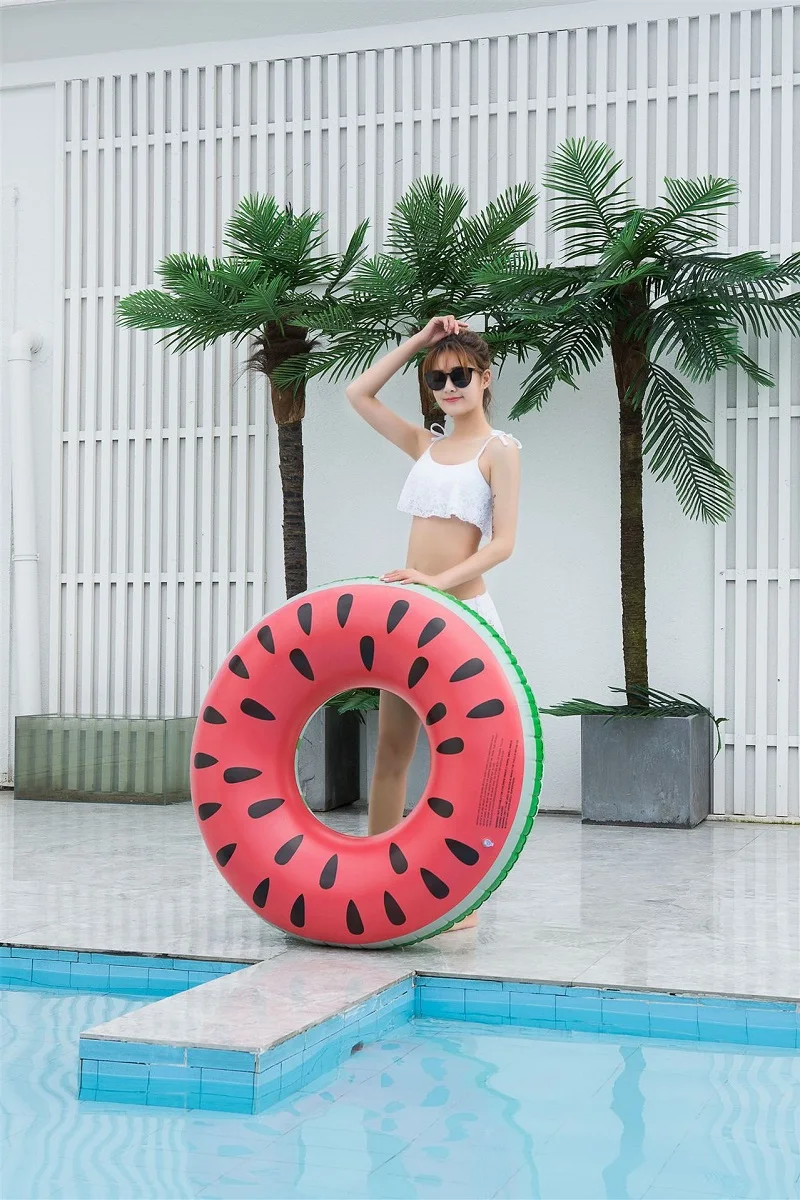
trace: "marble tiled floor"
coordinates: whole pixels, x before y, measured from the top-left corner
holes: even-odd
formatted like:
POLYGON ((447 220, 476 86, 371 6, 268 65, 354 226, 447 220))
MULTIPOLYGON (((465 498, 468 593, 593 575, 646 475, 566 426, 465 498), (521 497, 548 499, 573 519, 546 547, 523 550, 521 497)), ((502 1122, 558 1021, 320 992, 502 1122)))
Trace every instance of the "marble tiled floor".
MULTIPOLYGON (((584 826, 574 817, 540 816, 519 862, 497 893, 483 906, 477 930, 446 934, 406 950, 366 952, 374 963, 390 957, 393 966, 456 974, 800 999, 800 827, 708 822, 692 831, 632 829, 584 826)), ((228 888, 207 853, 188 804, 162 807, 17 801, 0 792, 0 942, 109 951, 156 953, 260 961, 291 951, 293 960, 307 956, 309 969, 346 952, 304 946, 262 922, 228 888)), ((332 815, 338 828, 355 833, 365 814, 344 810, 332 815)))

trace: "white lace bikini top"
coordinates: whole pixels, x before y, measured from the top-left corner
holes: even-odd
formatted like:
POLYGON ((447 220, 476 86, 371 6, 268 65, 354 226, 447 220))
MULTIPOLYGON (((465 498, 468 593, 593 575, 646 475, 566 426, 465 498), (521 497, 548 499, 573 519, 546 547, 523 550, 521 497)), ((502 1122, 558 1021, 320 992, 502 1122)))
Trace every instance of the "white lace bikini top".
POLYGON ((445 436, 442 427, 432 426, 433 440, 412 467, 401 492, 397 507, 403 513, 423 517, 456 517, 465 522, 476 525, 485 537, 492 537, 492 502, 491 489, 479 467, 479 460, 486 446, 497 436, 505 444, 512 440, 518 447, 522 445, 516 438, 494 429, 473 459, 457 464, 441 464, 431 457, 430 450, 435 441, 445 436))

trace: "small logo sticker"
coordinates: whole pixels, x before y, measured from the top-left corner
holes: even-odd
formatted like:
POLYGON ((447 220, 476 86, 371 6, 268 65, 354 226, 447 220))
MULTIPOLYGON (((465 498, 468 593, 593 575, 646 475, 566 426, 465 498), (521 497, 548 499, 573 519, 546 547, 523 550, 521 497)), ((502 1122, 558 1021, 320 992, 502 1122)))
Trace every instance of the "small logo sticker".
POLYGON ((494 846, 494 842, 491 839, 485 838, 482 843, 485 848, 491 848, 494 846))

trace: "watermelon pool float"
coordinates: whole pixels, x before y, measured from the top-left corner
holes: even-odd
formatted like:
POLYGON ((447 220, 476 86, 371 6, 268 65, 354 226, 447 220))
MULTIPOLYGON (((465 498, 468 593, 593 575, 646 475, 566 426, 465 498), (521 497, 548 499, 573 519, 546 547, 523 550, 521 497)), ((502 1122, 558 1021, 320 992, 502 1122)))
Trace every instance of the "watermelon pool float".
POLYGON ((376 948, 409 944, 442 931, 478 907, 504 878, 518 856, 534 820, 542 773, 541 732, 535 701, 508 644, 479 615, 447 594, 421 585, 386 584, 370 577, 342 581, 300 594, 255 625, 234 648, 213 679, 196 726, 192 745, 191 794, 202 835, 224 878, 253 911, 272 924, 302 939, 325 944, 376 948), (394 691, 414 707, 429 738, 431 766, 425 792, 411 815, 385 834, 363 838, 338 833, 320 822, 302 801, 295 773, 295 747, 310 716, 333 695, 361 685, 394 691))

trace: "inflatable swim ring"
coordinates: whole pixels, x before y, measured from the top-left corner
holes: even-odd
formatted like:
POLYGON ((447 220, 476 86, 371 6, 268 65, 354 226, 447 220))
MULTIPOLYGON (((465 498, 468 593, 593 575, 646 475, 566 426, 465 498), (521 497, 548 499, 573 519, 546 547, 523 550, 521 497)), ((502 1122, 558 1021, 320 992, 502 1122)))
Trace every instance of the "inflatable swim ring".
POLYGON ((504 640, 476 613, 447 594, 419 585, 388 584, 369 578, 342 581, 300 594, 257 623, 239 642, 214 677, 198 718, 192 745, 191 794, 202 835, 224 878, 250 907, 270 923, 298 937, 318 943, 375 948, 408 944, 440 932, 482 904, 513 865, 532 825, 541 781, 542 747, 537 708, 520 668, 504 640), (333 695, 357 686, 374 686, 397 693, 415 708, 429 737, 431 766, 425 792, 412 814, 387 833, 367 838, 344 835, 325 826, 304 804, 295 775, 295 747, 310 716, 333 695))

